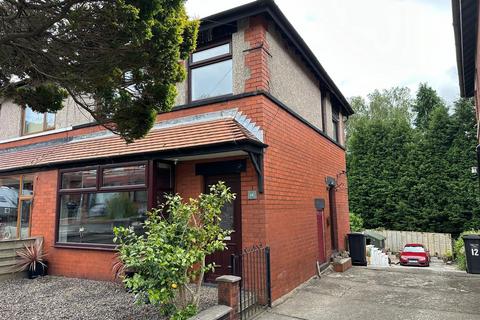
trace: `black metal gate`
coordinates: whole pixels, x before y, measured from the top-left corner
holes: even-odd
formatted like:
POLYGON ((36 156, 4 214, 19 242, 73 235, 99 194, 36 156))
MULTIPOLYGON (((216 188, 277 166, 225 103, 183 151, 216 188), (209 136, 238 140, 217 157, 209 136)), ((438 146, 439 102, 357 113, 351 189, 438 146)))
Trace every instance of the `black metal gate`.
POLYGON ((271 290, 270 267, 270 248, 259 245, 249 248, 243 250, 241 254, 231 256, 232 274, 241 277, 240 288, 240 300, 238 312, 242 320, 247 319, 251 319, 271 305, 271 290))

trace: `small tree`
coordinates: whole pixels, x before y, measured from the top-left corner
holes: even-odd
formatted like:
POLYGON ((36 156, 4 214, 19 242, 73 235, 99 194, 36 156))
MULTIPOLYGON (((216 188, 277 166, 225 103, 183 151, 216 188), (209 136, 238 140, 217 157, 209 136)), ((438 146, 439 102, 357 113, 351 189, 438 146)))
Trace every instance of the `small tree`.
POLYGON ((235 196, 223 182, 219 183, 210 187, 210 193, 201 195, 196 199, 191 199, 187 202, 183 202, 182 198, 177 194, 168 196, 164 206, 149 213, 143 226, 144 234, 138 236, 132 229, 122 227, 114 228, 115 237, 114 241, 118 244, 118 258, 125 268, 134 272, 132 277, 123 277, 124 285, 135 294, 137 303, 143 303, 148 302, 155 305, 160 305, 162 313, 169 316, 173 319, 181 319, 194 315, 198 307, 201 288, 205 272, 213 269, 213 264, 206 265, 205 260, 207 255, 226 249, 224 240, 232 231, 222 229, 219 224, 222 207, 233 200, 235 196), (195 288, 188 286, 193 280, 196 284, 195 288))

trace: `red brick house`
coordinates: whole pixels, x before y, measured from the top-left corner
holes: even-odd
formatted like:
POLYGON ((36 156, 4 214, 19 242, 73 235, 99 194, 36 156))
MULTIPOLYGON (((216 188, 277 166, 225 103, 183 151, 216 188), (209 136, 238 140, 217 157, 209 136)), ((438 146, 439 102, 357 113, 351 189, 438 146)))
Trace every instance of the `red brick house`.
POLYGON ((218 273, 229 273, 229 255, 261 242, 271 247, 271 268, 272 296, 275 300, 316 274, 317 262, 326 263, 333 251, 345 249, 345 236, 349 229, 348 205, 344 140, 344 121, 354 111, 308 47, 273 1, 258 1, 202 19, 198 48, 186 64, 189 73, 188 80, 178 85, 177 105, 172 112, 159 115, 155 126, 145 138, 129 145, 94 123, 69 99, 64 109, 55 115, 34 113, 27 107, 3 101, 0 111, 0 238, 43 236, 48 251, 51 274, 111 281, 114 250, 111 228, 118 225, 138 226, 146 211, 161 202, 164 192, 177 192, 185 198, 194 197, 206 190, 206 186, 219 180, 225 181, 238 195, 236 202, 225 209, 223 223, 234 230, 226 252, 217 255, 218 273), (317 211, 314 201, 318 199, 325 208, 317 211))
MULTIPOLYGON (((479 22, 480 6, 477 0, 452 0, 453 22, 455 36, 457 63, 460 87, 460 93, 462 97, 474 97, 476 106, 477 126, 477 136, 480 142, 480 92, 479 88, 480 82, 480 26, 479 22)), ((480 144, 477 147, 477 153, 478 165, 480 168, 480 144)), ((480 173, 479 167, 476 171, 480 173)))

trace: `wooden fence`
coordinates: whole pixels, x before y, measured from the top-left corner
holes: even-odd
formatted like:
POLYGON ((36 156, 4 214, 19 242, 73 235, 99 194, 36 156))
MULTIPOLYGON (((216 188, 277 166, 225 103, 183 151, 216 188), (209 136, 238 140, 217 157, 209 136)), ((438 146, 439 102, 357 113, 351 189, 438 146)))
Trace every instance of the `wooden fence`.
POLYGON ((31 239, 19 240, 10 240, 0 241, 0 281, 16 277, 21 277, 25 276, 25 273, 15 273, 14 269, 16 261, 16 251, 24 247, 25 244, 28 245, 32 244, 35 240, 35 238, 29 238, 31 239))
POLYGON ((381 234, 386 237, 385 242, 385 248, 390 250, 395 253, 399 252, 407 243, 420 243, 426 246, 429 251, 431 256, 443 257, 448 252, 453 253, 451 234, 443 233, 432 233, 422 232, 404 231, 382 230, 373 230, 376 232, 381 234))

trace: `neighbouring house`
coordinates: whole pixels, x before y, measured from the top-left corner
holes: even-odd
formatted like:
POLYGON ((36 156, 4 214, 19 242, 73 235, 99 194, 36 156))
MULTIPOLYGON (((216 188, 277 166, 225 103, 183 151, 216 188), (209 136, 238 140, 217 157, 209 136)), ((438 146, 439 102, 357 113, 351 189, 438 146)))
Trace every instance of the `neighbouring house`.
MULTIPOLYGON (((452 0, 453 24, 455 37, 456 49, 457 63, 460 87, 460 93, 462 97, 474 97, 476 107, 477 129, 477 136, 480 142, 480 51, 479 12, 480 8, 478 0, 452 0)), ((480 144, 477 146, 477 159, 478 161, 477 172, 480 176, 480 144)))
POLYGON ((147 210, 162 203, 164 192, 177 192, 185 198, 194 197, 219 180, 225 181, 238 196, 234 203, 224 209, 222 225, 235 230, 228 242, 228 250, 215 255, 216 275, 231 273, 230 255, 257 244, 269 245, 271 249, 271 288, 274 301, 317 273, 317 263, 326 263, 334 252, 345 249, 345 237, 349 230, 344 127, 347 117, 353 113, 352 108, 312 52, 273 1, 265 0, 247 4, 202 19, 197 50, 186 63, 189 79, 177 85, 179 93, 174 111, 159 115, 155 126, 145 138, 129 145, 97 124, 68 98, 64 109, 56 114, 36 114, 29 107, 2 102, 0 113, 0 236, 13 238, 44 236, 51 274, 111 281, 114 252, 112 228, 123 224, 137 229, 147 210))

